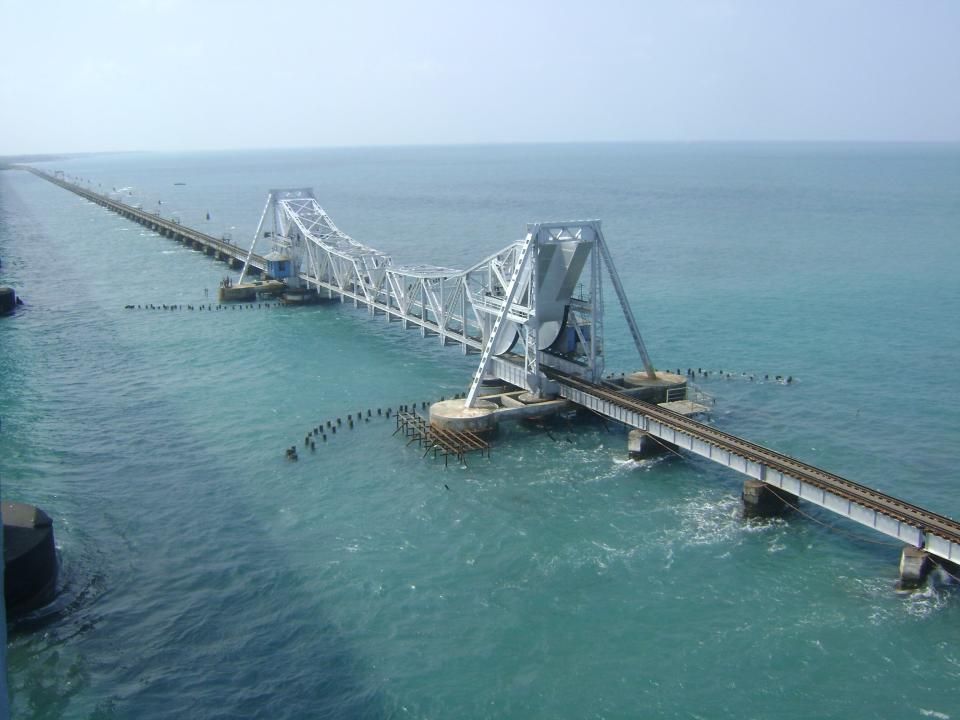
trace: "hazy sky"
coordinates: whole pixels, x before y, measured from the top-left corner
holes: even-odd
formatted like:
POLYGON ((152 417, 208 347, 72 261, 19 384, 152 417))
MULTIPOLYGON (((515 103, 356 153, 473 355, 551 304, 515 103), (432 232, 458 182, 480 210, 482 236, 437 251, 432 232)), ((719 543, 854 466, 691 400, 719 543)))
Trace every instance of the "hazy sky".
POLYGON ((417 2, 327 1, 79 0, 0 0, 0 154, 113 150, 174 150, 388 144, 650 140, 960 140, 960 0, 709 1, 615 2, 434 1, 417 2))

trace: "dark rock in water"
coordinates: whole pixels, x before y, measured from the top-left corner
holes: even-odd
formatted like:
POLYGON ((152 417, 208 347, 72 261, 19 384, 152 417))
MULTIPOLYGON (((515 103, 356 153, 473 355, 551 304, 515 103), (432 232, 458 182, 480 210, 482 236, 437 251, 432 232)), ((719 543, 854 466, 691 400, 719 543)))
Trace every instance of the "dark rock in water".
POLYGON ((12 312, 18 303, 18 299, 14 290, 15 289, 5 286, 0 286, 0 315, 6 314, 12 312))
POLYGON ((31 611, 49 603, 54 598, 58 569, 51 518, 42 510, 31 505, 13 502, 2 502, 4 573, 4 599, 8 618, 31 611))

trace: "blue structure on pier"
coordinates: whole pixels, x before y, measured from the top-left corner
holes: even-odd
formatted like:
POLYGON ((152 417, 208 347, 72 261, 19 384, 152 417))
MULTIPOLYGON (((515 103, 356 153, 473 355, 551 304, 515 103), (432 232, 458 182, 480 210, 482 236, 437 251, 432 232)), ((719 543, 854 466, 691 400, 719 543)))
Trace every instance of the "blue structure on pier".
POLYGON ((274 279, 284 280, 295 276, 295 272, 291 258, 276 251, 272 251, 263 257, 266 262, 266 272, 268 276, 274 279))

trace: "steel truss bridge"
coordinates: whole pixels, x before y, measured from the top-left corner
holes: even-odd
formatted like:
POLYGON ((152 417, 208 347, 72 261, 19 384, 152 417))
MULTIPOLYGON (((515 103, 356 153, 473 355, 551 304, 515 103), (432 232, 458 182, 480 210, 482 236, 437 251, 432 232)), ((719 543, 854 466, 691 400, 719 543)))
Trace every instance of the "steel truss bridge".
POLYGON ((442 344, 458 343, 464 352, 481 351, 481 360, 467 393, 466 406, 473 406, 482 379, 493 376, 533 392, 556 391, 540 366, 552 367, 597 381, 603 375, 603 270, 606 270, 647 373, 656 376, 597 220, 531 224, 527 228, 525 238, 463 270, 426 265, 396 266, 389 255, 361 244, 340 230, 319 204, 310 188, 270 190, 240 278, 241 284, 260 243, 269 238, 272 257, 289 258, 299 271, 298 281, 327 295, 400 321, 404 327, 419 326, 423 335, 436 334, 442 344))
POLYGON ((481 356, 464 404, 472 406, 479 386, 486 377, 497 378, 535 394, 555 395, 779 489, 949 562, 960 565, 960 523, 653 404, 638 400, 603 381, 603 306, 605 270, 648 376, 656 375, 597 220, 528 224, 525 237, 463 271, 426 265, 396 266, 388 255, 359 243, 338 229, 308 188, 271 190, 252 243, 247 250, 125 204, 59 177, 29 167, 24 169, 171 238, 189 244, 242 269, 241 276, 265 270, 271 257, 290 258, 295 272, 288 281, 401 322, 403 327, 418 326, 423 336, 436 335, 442 344, 459 344, 464 353, 477 351, 481 356), (267 239, 272 251, 264 256, 255 251, 267 239))

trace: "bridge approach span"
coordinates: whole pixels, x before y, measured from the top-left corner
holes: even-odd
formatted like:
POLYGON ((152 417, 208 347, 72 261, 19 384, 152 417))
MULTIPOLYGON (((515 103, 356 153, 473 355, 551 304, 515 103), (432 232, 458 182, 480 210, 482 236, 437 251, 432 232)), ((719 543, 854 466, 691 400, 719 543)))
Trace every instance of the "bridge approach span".
POLYGON ((728 433, 660 406, 639 400, 612 388, 548 368, 546 372, 558 385, 561 396, 593 411, 649 433, 655 437, 740 472, 910 545, 925 547, 927 552, 954 563, 960 563, 960 522, 922 508, 728 433))

